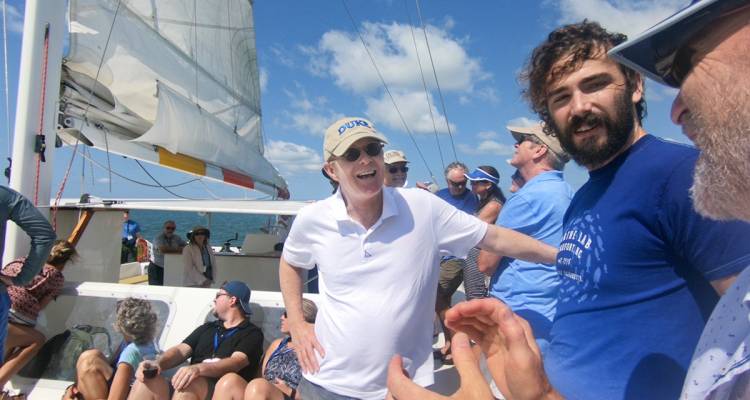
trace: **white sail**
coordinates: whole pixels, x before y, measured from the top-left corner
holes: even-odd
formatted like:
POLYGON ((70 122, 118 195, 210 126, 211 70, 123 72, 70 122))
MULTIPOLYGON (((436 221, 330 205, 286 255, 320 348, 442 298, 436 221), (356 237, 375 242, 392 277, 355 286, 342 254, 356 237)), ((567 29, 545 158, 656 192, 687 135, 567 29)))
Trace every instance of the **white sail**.
POLYGON ((63 127, 78 129, 96 147, 215 179, 285 197, 286 183, 275 168, 264 158, 261 131, 260 95, 251 0, 70 0, 70 44, 63 71, 63 127))

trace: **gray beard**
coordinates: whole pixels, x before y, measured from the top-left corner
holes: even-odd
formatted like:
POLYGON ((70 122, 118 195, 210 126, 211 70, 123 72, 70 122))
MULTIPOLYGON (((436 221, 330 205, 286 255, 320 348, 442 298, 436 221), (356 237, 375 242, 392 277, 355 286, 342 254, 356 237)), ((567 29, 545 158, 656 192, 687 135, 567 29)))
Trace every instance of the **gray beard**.
POLYGON ((713 219, 722 220, 740 219, 750 222, 750 86, 735 81, 727 85, 717 85, 715 93, 702 93, 703 100, 698 101, 702 107, 691 112, 686 121, 686 126, 690 126, 696 133, 695 142, 701 153, 696 165, 694 182, 691 192, 696 210, 702 215, 713 219))

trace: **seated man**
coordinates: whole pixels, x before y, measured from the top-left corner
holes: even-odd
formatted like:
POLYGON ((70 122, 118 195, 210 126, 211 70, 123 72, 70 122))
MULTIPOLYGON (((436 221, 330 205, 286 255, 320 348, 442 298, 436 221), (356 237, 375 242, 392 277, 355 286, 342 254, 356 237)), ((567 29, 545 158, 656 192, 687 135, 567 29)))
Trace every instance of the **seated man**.
POLYGON ((232 281, 223 285, 219 290, 214 301, 214 314, 219 320, 205 323, 192 332, 183 342, 166 350, 156 363, 156 376, 152 378, 144 377, 144 368, 149 361, 142 362, 139 366, 129 399, 168 399, 170 392, 170 387, 167 381, 161 377, 162 371, 175 367, 190 358, 190 365, 179 368, 173 376, 170 383, 174 392, 171 399, 211 399, 216 381, 226 373, 235 372, 248 382, 257 375, 263 348, 263 335, 261 330, 247 319, 251 312, 249 302, 250 290, 244 282, 232 281))

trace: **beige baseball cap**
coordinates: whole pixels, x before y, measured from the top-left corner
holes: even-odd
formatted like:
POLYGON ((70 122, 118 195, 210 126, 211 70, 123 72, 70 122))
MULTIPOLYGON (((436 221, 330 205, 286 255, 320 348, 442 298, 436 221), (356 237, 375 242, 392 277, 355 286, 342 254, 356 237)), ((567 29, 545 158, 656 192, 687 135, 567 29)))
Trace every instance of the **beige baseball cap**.
POLYGON ((523 135, 532 135, 538 138, 543 143, 556 155, 564 162, 570 161, 570 156, 563 150, 557 138, 546 133, 543 128, 543 123, 539 122, 532 125, 524 127, 512 126, 506 126, 506 127, 517 141, 521 139, 523 135))
POLYGON ((388 143, 384 135, 376 131, 373 124, 369 120, 358 117, 346 117, 335 122, 326 129, 324 141, 324 155, 326 160, 343 155, 350 146, 357 141, 364 138, 372 138, 384 143, 388 143))
POLYGON ((406 158, 405 154, 401 151, 397 150, 389 150, 384 153, 384 164, 391 164, 399 162, 410 163, 406 158))

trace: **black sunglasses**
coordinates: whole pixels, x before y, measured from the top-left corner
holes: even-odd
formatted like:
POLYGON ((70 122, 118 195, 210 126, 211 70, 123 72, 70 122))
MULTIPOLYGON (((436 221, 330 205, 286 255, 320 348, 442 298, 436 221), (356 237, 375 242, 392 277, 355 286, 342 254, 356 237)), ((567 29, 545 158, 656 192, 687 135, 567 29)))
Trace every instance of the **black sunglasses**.
POLYGON ((534 142, 535 135, 529 134, 520 134, 516 142, 518 144, 520 144, 526 141, 529 141, 534 142))
POLYGON ((166 229, 164 230, 173 231, 177 228, 169 226, 164 228, 166 229))
POLYGON ((409 168, 405 166, 399 167, 394 167, 389 167, 388 170, 389 173, 394 174, 398 172, 407 173, 409 169, 409 168))
POLYGON ((372 157, 378 156, 382 153, 383 145, 381 142, 372 142, 366 145, 365 145, 363 149, 355 148, 349 148, 342 156, 346 161, 351 162, 355 162, 360 158, 362 151, 369 156, 372 157))
POLYGON ((448 181, 448 182, 451 186, 456 187, 464 187, 466 184, 466 180, 458 182, 453 181, 449 180, 448 181))

